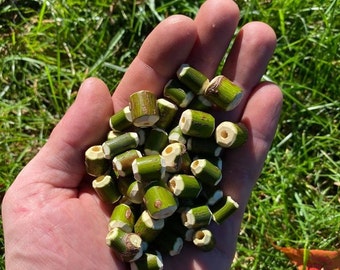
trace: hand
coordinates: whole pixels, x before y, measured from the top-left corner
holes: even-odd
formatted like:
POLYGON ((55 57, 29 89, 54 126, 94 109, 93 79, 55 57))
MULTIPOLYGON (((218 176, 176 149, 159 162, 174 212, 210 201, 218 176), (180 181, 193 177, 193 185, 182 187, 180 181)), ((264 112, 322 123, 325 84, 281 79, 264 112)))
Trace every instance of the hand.
MULTIPOLYGON (((203 4, 195 20, 179 15, 170 17, 159 24, 146 40, 111 98, 106 85, 98 79, 92 78, 86 80, 81 86, 76 100, 55 128, 46 144, 17 177, 7 192, 3 201, 2 209, 5 243, 6 269, 124 269, 129 268, 115 258, 105 243, 108 221, 112 209, 101 203, 91 188, 91 180, 86 176, 84 166, 84 151, 91 145, 102 142, 108 130, 108 118, 116 111, 127 105, 129 95, 136 90, 147 89, 160 94, 165 83, 171 78, 182 63, 189 63, 212 79, 238 24, 239 10, 232 0, 208 0, 203 4)), ((217 247, 212 252, 204 253, 187 245, 177 257, 165 257, 165 269, 226 269, 232 262, 241 221, 251 191, 260 173, 275 132, 282 102, 282 95, 278 87, 271 83, 259 83, 275 48, 276 38, 271 28, 264 23, 254 22, 244 26, 238 34, 221 72, 245 90, 244 100, 238 108, 229 113, 220 113, 219 118, 244 122, 249 129, 249 140, 245 145, 228 153, 224 159, 224 177, 222 181, 224 191, 240 203, 240 208, 222 226, 213 225, 217 240, 217 247)))

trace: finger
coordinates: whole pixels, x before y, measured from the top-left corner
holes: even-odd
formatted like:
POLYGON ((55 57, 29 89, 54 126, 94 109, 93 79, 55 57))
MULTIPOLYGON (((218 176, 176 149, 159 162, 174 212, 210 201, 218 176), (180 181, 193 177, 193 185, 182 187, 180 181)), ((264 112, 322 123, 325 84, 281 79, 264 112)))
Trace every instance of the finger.
POLYGON ((245 25, 240 31, 237 36, 223 68, 222 73, 223 74, 230 79, 244 90, 244 96, 240 105, 227 116, 230 120, 238 121, 244 108, 248 98, 253 88, 261 79, 266 69, 267 65, 273 54, 276 44, 276 37, 275 33, 270 26, 261 22, 252 22, 245 25))
POLYGON ((223 186, 225 193, 231 196, 239 203, 240 207, 222 226, 219 226, 215 229, 222 232, 220 234, 222 238, 218 243, 218 247, 226 253, 231 264, 234 255, 237 238, 246 205, 252 189, 261 172, 264 162, 272 142, 278 122, 282 104, 282 94, 280 90, 276 85, 269 83, 263 83, 256 87, 250 97, 244 109, 244 113, 241 120, 246 125, 249 130, 249 137, 247 143, 238 149, 231 150, 227 153, 225 161, 226 166, 223 172, 224 177, 223 186))
POLYGON ((113 95, 113 100, 115 111, 119 110, 128 104, 129 96, 134 92, 141 90, 149 90, 159 95, 162 91, 164 86, 167 82, 175 73, 178 68, 187 58, 197 37, 196 28, 193 21, 189 18, 181 15, 174 15, 161 22, 150 34, 144 42, 139 51, 137 56, 130 65, 113 95))
POLYGON ((209 78, 211 79, 214 75, 222 59, 233 36, 239 20, 239 10, 234 1, 208 0, 201 7, 194 21, 197 28, 198 37, 191 53, 188 59, 188 63, 195 68, 199 70, 209 78))
POLYGON ((226 153, 225 164, 227 164, 224 171, 225 179, 223 183, 225 190, 237 200, 245 201, 254 185, 260 174, 266 157, 272 142, 276 129, 282 105, 282 94, 279 88, 275 85, 271 83, 261 83, 254 91, 250 97, 243 114, 241 120, 248 127, 248 140, 243 146, 236 149, 230 150, 226 153))
POLYGON ((40 182, 52 185, 56 187, 61 187, 72 188, 77 187, 84 174, 84 152, 90 145, 98 143, 103 139, 108 129, 108 119, 113 113, 113 107, 111 97, 108 88, 101 80, 95 78, 91 78, 84 81, 79 90, 78 95, 75 101, 52 132, 46 144, 30 163, 19 175, 16 182, 26 181, 27 182, 40 182), (26 173, 30 177, 25 177, 26 173))

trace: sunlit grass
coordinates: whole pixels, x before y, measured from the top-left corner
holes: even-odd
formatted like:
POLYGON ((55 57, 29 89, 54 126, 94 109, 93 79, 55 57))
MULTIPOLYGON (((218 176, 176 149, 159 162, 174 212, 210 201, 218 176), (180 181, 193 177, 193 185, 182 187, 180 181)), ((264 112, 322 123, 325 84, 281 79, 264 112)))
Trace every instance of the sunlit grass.
MULTIPOLYGON (((237 2, 241 9, 240 26, 250 21, 260 20, 272 25, 277 35, 277 47, 264 78, 275 82, 282 88, 285 99, 278 131, 261 176, 252 195, 244 217, 234 269, 294 269, 285 256, 274 248, 273 244, 303 248, 340 249, 340 200, 339 196, 340 172, 339 92, 340 70, 339 55, 340 33, 339 6, 338 1, 249 0, 237 2)), ((90 76, 97 76, 104 80, 113 91, 146 36, 156 24, 171 14, 181 13, 193 17, 202 1, 61 1, 0 1, 0 152, 0 189, 2 195, 22 168, 34 155, 45 142, 51 130, 74 100, 79 86, 84 79, 90 76)))

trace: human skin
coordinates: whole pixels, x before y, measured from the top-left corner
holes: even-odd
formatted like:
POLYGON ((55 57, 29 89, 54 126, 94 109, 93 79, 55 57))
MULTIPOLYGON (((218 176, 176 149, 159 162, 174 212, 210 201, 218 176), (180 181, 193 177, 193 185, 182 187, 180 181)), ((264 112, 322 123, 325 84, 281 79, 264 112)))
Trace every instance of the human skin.
MULTIPOLYGON (((113 207, 106 205, 100 201, 91 187, 91 178, 86 175, 84 165, 84 152, 89 146, 103 142, 108 130, 108 119, 115 112, 127 105, 130 94, 141 89, 148 89, 160 96, 164 85, 171 78, 182 63, 188 63, 201 71, 211 79, 214 75, 225 53, 238 25, 239 9, 232 0, 208 0, 201 7, 195 19, 191 19, 182 15, 174 15, 161 22, 150 34, 141 47, 140 51, 129 67, 112 97, 104 82, 96 78, 90 78, 84 81, 79 90, 76 100, 53 130, 47 142, 38 153, 23 169, 5 194, 2 205, 2 213, 5 244, 5 257, 6 269, 130 269, 127 265, 118 260, 106 245, 107 224, 113 207)), ((232 196, 241 207, 221 225, 211 225, 217 241, 216 248, 210 252, 202 252, 187 244, 176 258, 164 256, 165 269, 228 269, 232 262, 242 219, 251 191, 259 176, 276 130, 282 103, 282 94, 278 86, 272 83, 260 81, 275 48, 276 42, 276 35, 269 26, 260 22, 252 22, 243 26, 239 32, 222 69, 223 74, 244 89, 244 97, 240 105, 232 112, 216 112, 217 121, 227 120, 243 122, 249 129, 249 139, 242 147, 228 151, 223 158, 224 164, 222 186, 225 193, 232 196)))

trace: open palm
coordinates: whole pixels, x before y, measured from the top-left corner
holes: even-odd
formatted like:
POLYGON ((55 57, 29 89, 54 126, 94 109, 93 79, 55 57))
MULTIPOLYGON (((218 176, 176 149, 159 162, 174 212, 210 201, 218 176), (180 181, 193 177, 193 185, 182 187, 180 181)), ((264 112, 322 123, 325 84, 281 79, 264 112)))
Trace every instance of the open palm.
MULTIPOLYGON (((108 221, 112 208, 100 202, 91 187, 91 179, 85 174, 84 163, 84 151, 91 145, 102 142, 108 130, 108 119, 112 114, 127 105, 130 94, 141 89, 150 90, 160 95, 165 84, 175 73, 178 67, 183 63, 188 63, 202 72, 210 78, 214 76, 238 25, 239 10, 232 0, 209 0, 204 3, 194 20, 181 15, 171 16, 159 24, 146 40, 112 96, 104 83, 98 79, 92 78, 86 80, 81 86, 76 100, 53 131, 47 143, 22 171, 7 192, 2 205, 2 210, 5 241, 6 269, 124 269, 129 267, 115 258, 105 242, 108 221)), ((240 225, 246 204, 253 186, 260 173, 275 132, 283 97, 278 87, 271 83, 259 83, 275 47, 276 39, 271 27, 259 22, 254 22, 246 25, 240 30, 223 67, 222 73, 244 89, 246 95, 240 106, 232 112, 218 114, 218 118, 244 122, 249 130, 249 140, 243 147, 225 153, 223 173, 225 177, 222 181, 224 191, 240 203, 240 209, 221 226, 213 225, 217 240, 216 250, 207 253, 185 246, 181 254, 174 257, 165 258, 165 269, 225 269, 229 267, 233 258, 240 225)))

